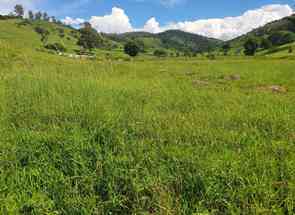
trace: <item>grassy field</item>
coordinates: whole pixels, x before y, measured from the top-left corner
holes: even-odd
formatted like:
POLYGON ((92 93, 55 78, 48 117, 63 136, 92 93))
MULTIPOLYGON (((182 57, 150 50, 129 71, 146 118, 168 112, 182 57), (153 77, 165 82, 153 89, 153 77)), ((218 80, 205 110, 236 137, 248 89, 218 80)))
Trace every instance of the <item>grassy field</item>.
POLYGON ((294 61, 288 60, 235 58, 208 60, 174 58, 161 60, 140 58, 133 61, 77 60, 26 50, 22 52, 0 41, 0 172, 0 214, 176 214, 295 214, 295 86, 294 61))

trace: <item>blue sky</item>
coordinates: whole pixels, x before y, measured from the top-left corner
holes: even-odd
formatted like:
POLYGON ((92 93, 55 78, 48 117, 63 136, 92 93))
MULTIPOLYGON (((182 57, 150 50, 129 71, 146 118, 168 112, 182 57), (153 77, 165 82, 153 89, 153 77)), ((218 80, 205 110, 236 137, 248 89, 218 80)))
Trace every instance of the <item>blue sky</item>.
POLYGON ((265 5, 274 4, 289 4, 290 6, 295 5, 295 2, 291 0, 165 0, 88 0, 51 0, 49 1, 43 1, 38 5, 44 10, 48 10, 53 14, 60 18, 64 18, 66 16, 88 18, 92 16, 108 14, 114 6, 116 7, 123 8, 126 13, 135 27, 140 27, 151 17, 157 17, 157 19, 162 25, 174 21, 180 21, 213 18, 220 18, 228 16, 237 16, 248 10, 258 8, 265 5))
POLYGON ((6 12, 17 3, 21 3, 28 9, 47 11, 51 15, 53 15, 69 24, 76 25, 83 21, 90 21, 97 30, 112 33, 119 33, 138 30, 143 30, 155 33, 170 29, 178 29, 194 33, 226 40, 245 33, 253 28, 266 24, 266 23, 289 15, 293 13, 291 7, 295 4, 294 0, 194 0, 0 0, 0 13, 6 12), (234 17, 233 19, 223 18, 225 17, 234 17))

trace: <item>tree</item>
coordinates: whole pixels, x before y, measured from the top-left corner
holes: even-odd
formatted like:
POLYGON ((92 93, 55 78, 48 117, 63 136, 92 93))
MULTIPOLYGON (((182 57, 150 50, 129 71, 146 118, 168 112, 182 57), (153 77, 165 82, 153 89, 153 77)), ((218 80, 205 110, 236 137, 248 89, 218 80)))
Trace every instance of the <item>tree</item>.
POLYGON ((93 29, 90 23, 86 22, 85 24, 84 22, 84 27, 79 30, 80 34, 80 36, 77 43, 78 45, 83 47, 85 49, 91 50, 94 48, 99 48, 103 41, 102 40, 101 35, 99 35, 95 29, 93 29))
POLYGON ((47 13, 45 11, 42 15, 43 20, 48 21, 49 21, 49 17, 47 13))
POLYGON ((140 49, 139 48, 135 42, 134 41, 131 41, 127 42, 124 46, 124 52, 129 55, 129 56, 134 57, 138 55, 140 49))
POLYGON ((263 38, 261 42, 260 47, 264 49, 268 49, 272 47, 272 44, 270 40, 266 38, 263 38))
POLYGON ((59 43, 54 43, 52 44, 48 44, 44 47, 47 49, 56 51, 61 52, 65 52, 66 50, 66 48, 64 47, 65 46, 59 43))
POLYGON ((24 9, 22 5, 18 4, 16 6, 15 4, 14 10, 15 14, 17 15, 15 16, 22 17, 24 16, 24 9))
POLYGON ((158 49, 154 51, 154 56, 159 57, 166 57, 167 56, 167 52, 165 50, 161 49, 158 49))
POLYGON ((245 55, 250 56, 254 56, 257 49, 258 49, 258 45, 257 41, 253 38, 250 38, 245 42, 244 47, 245 50, 244 51, 245 55))
POLYGON ((32 11, 30 10, 28 13, 28 15, 30 20, 34 20, 34 15, 32 11))
POLYGON ((55 16, 51 16, 50 20, 52 21, 50 22, 56 23, 56 19, 55 16))
POLYGON ((141 53, 145 52, 145 45, 143 41, 144 40, 136 39, 134 41, 138 47, 139 48, 139 52, 143 52, 141 53))
POLYGON ((41 20, 42 16, 42 13, 40 11, 35 14, 35 19, 37 20, 41 20))
POLYGON ((229 43, 226 43, 222 46, 223 52, 225 56, 228 55, 228 51, 229 51, 231 47, 229 43))
POLYGON ((48 39, 48 37, 50 33, 49 31, 41 27, 36 27, 35 30, 37 33, 41 35, 41 41, 44 43, 46 43, 48 39))

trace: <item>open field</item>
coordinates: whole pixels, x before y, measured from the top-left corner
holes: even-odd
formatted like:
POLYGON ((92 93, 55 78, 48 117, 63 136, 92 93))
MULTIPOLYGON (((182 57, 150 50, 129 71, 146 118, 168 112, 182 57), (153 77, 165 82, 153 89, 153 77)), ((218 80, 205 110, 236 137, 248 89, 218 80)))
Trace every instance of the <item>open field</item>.
POLYGON ((232 58, 209 61, 192 58, 188 60, 175 58, 159 60, 111 61, 100 61, 76 60, 33 52, 19 53, 2 44, 0 55, 0 96, 1 100, 0 131, 0 214, 291 214, 295 213, 295 84, 294 61, 289 60, 232 58))

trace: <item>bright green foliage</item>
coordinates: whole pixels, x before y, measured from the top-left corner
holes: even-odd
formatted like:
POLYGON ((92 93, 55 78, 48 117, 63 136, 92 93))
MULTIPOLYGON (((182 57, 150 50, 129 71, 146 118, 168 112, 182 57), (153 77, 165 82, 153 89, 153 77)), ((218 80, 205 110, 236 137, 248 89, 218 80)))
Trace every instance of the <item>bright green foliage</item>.
POLYGON ((98 47, 102 46, 102 40, 101 36, 97 33, 97 31, 90 26, 85 26, 79 30, 80 34, 80 37, 77 43, 77 44, 85 49, 91 50, 98 47))
POLYGON ((0 28, 0 198, 0 214, 78 214, 233 214, 293 214, 295 197, 295 120, 295 91, 294 60, 254 58, 225 58, 216 60, 172 58, 159 59, 137 58, 133 61, 91 60, 80 60, 57 56, 39 51, 32 47, 42 45, 38 36, 29 26, 18 28, 11 24, 1 23, 0 28), (269 89, 274 84, 288 89, 280 93, 269 89), (234 75, 240 75, 238 80, 229 79, 234 75))

